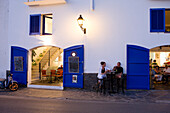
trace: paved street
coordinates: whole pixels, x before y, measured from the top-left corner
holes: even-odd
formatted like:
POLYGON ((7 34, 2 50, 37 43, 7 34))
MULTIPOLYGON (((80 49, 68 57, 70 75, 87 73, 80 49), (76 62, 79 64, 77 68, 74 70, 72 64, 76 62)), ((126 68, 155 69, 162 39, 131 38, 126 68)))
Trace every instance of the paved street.
POLYGON ((67 89, 63 91, 44 89, 21 88, 17 91, 12 92, 8 90, 0 89, 0 113, 35 113, 33 112, 40 113, 170 113, 170 90, 126 90, 125 94, 119 93, 121 94, 115 94, 107 95, 109 94, 104 95, 93 91, 88 91, 81 89, 67 89))
POLYGON ((104 95, 93 91, 88 91, 81 89, 67 89, 63 91, 54 90, 44 89, 40 89, 24 88, 20 88, 18 91, 12 92, 8 90, 0 89, 0 95, 4 95, 22 97, 26 97, 45 98, 60 99, 75 100, 98 101, 105 101, 118 102, 137 103, 169 103, 170 105, 170 90, 127 90, 126 89, 125 94, 119 93, 121 94, 115 94, 107 95, 109 94, 104 95))
POLYGON ((115 102, 111 102, 95 101, 91 101, 71 100, 51 99, 46 99, 29 97, 25 97, 7 96, 2 96, 1 94, 0 99, 0 107, 1 113, 169 113, 169 104, 155 103, 133 103, 115 102))

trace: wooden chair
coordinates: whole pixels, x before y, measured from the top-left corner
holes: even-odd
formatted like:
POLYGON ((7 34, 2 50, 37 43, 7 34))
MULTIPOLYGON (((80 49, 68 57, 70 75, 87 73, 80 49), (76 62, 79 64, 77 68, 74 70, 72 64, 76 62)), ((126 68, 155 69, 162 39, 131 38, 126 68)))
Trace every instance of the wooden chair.
POLYGON ((42 79, 45 77, 47 80, 49 76, 47 75, 46 74, 46 70, 42 70, 42 79))
POLYGON ((56 70, 51 70, 51 76, 55 76, 56 74, 56 70))
MULTIPOLYGON (((54 81, 59 80, 56 74, 56 70, 51 70, 51 77, 56 77, 55 78, 54 81)), ((52 79, 53 78, 51 78, 51 79, 52 79)))
POLYGON ((63 69, 58 69, 56 75, 59 79, 60 78, 63 76, 63 69))

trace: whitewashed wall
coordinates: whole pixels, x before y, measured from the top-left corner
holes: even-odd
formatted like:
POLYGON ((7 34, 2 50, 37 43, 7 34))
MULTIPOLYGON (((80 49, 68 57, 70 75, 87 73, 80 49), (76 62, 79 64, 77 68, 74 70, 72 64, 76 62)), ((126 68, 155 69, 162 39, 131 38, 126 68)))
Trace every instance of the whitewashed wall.
POLYGON ((63 49, 73 45, 84 44, 85 46, 85 73, 89 73, 98 72, 99 62, 102 60, 106 61, 106 62, 110 68, 117 64, 115 63, 118 61, 122 62, 122 65, 125 69, 126 74, 126 44, 133 44, 141 46, 148 48, 151 48, 162 45, 170 45, 170 34, 158 33, 150 33, 149 12, 149 8, 170 8, 170 1, 164 0, 95 0, 95 10, 91 12, 91 0, 67 0, 67 4, 63 4, 57 5, 47 6, 29 7, 24 4, 24 0, 10 0, 9 11, 9 46, 19 46, 28 49, 43 45, 52 45, 63 48, 63 49), (29 36, 29 14, 39 14, 41 13, 43 14, 48 13, 53 13, 53 36, 29 36), (78 26, 76 21, 81 13, 86 22, 87 33, 85 36, 78 26))
POLYGON ((0 78, 5 78, 6 73, 6 69, 7 71, 10 67, 9 66, 9 53, 8 38, 8 21, 9 9, 8 11, 9 7, 8 8, 9 4, 8 0, 0 0, 0 78))

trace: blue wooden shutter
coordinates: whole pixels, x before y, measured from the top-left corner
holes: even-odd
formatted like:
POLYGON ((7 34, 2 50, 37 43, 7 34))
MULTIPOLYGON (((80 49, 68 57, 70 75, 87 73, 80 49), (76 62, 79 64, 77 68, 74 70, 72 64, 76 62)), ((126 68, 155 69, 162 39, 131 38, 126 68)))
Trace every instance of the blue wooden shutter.
POLYGON ((11 49, 11 72, 13 75, 13 79, 17 81, 18 83, 22 85, 27 86, 27 67, 28 69, 27 58, 28 50, 25 49, 20 47, 12 46, 11 49))
POLYGON ((132 45, 127 45, 127 89, 149 89, 149 49, 138 46, 132 45))
POLYGON ((41 14, 36 14, 38 15, 30 15, 30 35, 40 35, 41 23, 41 14))
POLYGON ((84 77, 83 72, 84 74, 84 45, 76 45, 78 46, 74 46, 64 49, 64 66, 63 70, 64 68, 63 73, 63 86, 66 87, 79 88, 83 88, 84 86, 83 87, 84 81, 83 83, 84 77), (76 56, 79 60, 79 63, 78 66, 79 64, 78 68, 79 66, 78 70, 79 68, 78 72, 70 72, 69 69, 69 58, 73 56, 72 55, 73 52, 77 54, 76 55, 75 58, 76 56), (77 83, 74 83, 73 80, 73 76, 76 75, 77 77, 77 83))
POLYGON ((160 8, 158 9, 150 9, 150 31, 153 32, 165 32, 165 9, 164 8, 160 8))

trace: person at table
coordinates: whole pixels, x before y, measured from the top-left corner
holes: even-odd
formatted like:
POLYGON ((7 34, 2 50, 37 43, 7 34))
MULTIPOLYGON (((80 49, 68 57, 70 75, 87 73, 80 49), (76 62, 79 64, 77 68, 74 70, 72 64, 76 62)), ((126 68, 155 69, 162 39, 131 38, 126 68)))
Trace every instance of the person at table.
POLYGON ((121 80, 122 82, 122 91, 124 94, 124 85, 123 72, 123 68, 121 67, 121 63, 119 62, 118 61, 117 66, 114 66, 113 71, 115 71, 115 75, 117 79, 117 91, 119 94, 120 85, 121 80))
POLYGON ((170 77, 170 68, 166 65, 165 64, 165 69, 163 71, 163 78, 161 79, 165 80, 166 77, 166 82, 164 83, 168 83, 168 77, 170 77))
POLYGON ((106 73, 111 71, 110 70, 107 66, 106 68, 106 64, 103 60, 101 63, 100 61, 101 67, 99 68, 99 72, 97 78, 99 79, 98 82, 100 88, 103 83, 103 79, 106 78, 106 73))
POLYGON ((152 68, 152 66, 149 66, 150 79, 150 88, 153 89, 154 89, 153 81, 154 79, 155 72, 152 68))
POLYGON ((161 69, 160 71, 159 66, 156 66, 155 71, 154 69, 155 73, 155 77, 156 81, 161 81, 162 80, 161 69))
POLYGON ((159 65, 157 63, 155 59, 152 64, 152 67, 155 68, 159 65))
POLYGON ((122 78, 123 72, 123 68, 121 67, 121 63, 119 62, 118 61, 117 66, 115 66, 114 65, 113 72, 114 70, 117 78, 122 78))
POLYGON ((159 66, 156 66, 155 70, 155 74, 161 74, 161 69, 160 71, 159 66))

